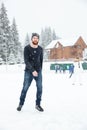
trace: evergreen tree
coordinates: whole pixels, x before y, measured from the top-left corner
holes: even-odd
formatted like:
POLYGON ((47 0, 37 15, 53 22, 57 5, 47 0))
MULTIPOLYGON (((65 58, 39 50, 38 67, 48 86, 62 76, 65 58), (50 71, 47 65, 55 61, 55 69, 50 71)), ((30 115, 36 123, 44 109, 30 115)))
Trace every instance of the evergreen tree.
POLYGON ((43 29, 41 31, 40 41, 40 45, 44 48, 45 48, 46 41, 45 37, 45 33, 43 29))
POLYGON ((2 48, 3 42, 3 31, 1 27, 1 21, 0 24, 0 57, 2 57, 3 47, 2 48))
POLYGON ((52 35, 54 41, 55 39, 56 41, 57 37, 54 29, 53 31, 53 35, 52 33, 53 37, 52 35))
POLYGON ((8 64, 14 64, 15 62, 15 60, 13 52, 11 51, 9 55, 8 62, 8 64))
POLYGON ((8 18, 7 15, 7 11, 3 3, 2 3, 0 11, 0 43, 1 51, 0 49, 1 53, 1 56, 4 61, 7 62, 8 58, 9 54, 8 56, 9 48, 9 43, 11 42, 11 38, 10 35, 11 37, 10 32, 10 27, 9 23, 10 23, 8 18))
POLYGON ((53 40, 51 28, 50 27, 46 27, 48 28, 45 28, 45 32, 46 44, 47 45, 53 40))
POLYGON ((52 32, 51 27, 46 27, 46 28, 41 30, 41 36, 40 43, 43 48, 45 48, 52 40, 56 40, 58 38, 55 32, 55 30, 53 30, 52 32))
POLYGON ((19 63, 21 61, 22 49, 21 43, 19 41, 19 35, 17 29, 17 27, 16 22, 14 17, 13 22, 13 23, 11 27, 12 40, 13 42, 11 51, 14 55, 14 56, 16 63, 19 63))
POLYGON ((27 32, 25 40, 24 47, 29 44, 30 44, 30 39, 28 34, 27 32))

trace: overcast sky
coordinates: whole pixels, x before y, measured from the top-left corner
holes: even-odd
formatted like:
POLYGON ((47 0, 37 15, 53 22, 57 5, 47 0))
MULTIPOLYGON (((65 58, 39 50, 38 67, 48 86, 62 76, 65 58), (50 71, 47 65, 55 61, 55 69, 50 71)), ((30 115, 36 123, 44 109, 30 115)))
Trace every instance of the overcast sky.
POLYGON ((20 41, 23 43, 27 32, 30 34, 33 32, 37 32, 40 33, 41 29, 49 26, 53 29, 55 29, 57 35, 62 38, 67 38, 75 36, 76 37, 80 36, 80 35, 85 37, 87 40, 86 36, 87 38, 87 0, 0 0, 1 3, 3 1, 7 10, 8 16, 10 20, 11 24, 12 22, 12 20, 15 16, 18 32, 19 30, 20 41))

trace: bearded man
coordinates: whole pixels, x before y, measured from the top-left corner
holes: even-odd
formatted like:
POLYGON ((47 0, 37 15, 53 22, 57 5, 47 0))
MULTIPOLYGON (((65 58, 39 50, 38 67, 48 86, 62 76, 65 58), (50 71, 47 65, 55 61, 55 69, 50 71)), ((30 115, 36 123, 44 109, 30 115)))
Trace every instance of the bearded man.
POLYGON ((42 112, 44 111, 42 107, 41 106, 42 89, 42 72, 43 56, 43 51, 42 47, 38 45, 39 43, 39 34, 35 33, 32 33, 31 39, 31 43, 29 45, 25 46, 24 51, 24 57, 25 67, 24 78, 23 87, 21 92, 19 106, 18 104, 17 110, 20 111, 21 111, 22 108, 24 104, 27 92, 31 84, 31 83, 33 80, 34 79, 36 83, 37 93, 36 91, 36 96, 35 107, 38 111, 42 112))

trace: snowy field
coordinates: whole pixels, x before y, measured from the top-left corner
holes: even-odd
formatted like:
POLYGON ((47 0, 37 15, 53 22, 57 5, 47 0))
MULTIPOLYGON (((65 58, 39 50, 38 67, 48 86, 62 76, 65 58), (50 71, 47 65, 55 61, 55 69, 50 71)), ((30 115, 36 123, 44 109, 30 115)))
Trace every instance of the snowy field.
POLYGON ((35 108, 35 102, 36 92, 35 81, 33 81, 29 90, 27 94, 26 100, 21 112, 18 112, 16 109, 18 105, 19 101, 19 98, 22 87, 24 75, 24 66, 22 65, 12 65, 5 67, 7 66, 1 65, 0 68, 0 130, 87 130, 87 71, 83 71, 82 74, 82 85, 76 84, 78 85, 72 85, 72 78, 69 78, 69 74, 67 71, 65 74, 61 73, 62 74, 58 73, 56 75, 55 71, 50 70, 50 63, 44 63, 43 68, 43 93, 42 100, 41 104, 44 109, 44 112, 38 112, 35 108))

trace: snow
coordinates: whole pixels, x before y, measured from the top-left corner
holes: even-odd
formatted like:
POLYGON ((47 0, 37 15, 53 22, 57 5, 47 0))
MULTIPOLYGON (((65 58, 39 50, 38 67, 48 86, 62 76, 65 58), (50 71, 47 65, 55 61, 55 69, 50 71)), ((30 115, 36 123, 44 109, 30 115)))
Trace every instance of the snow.
POLYGON ((72 78, 69 78, 69 74, 68 71, 64 74, 59 72, 56 74, 54 70, 50 70, 50 62, 48 64, 48 62, 43 64, 43 93, 42 100, 41 104, 44 109, 44 112, 38 112, 35 108, 35 102, 36 92, 35 81, 33 81, 29 90, 27 94, 26 100, 21 112, 18 112, 16 109, 18 105, 19 101, 19 98, 22 87, 24 75, 24 65, 7 65, 9 66, 1 65, 0 68, 0 104, 1 102, 0 109, 0 130, 87 130, 87 78, 86 80, 87 74, 87 70, 83 71, 82 74, 83 85, 82 86, 78 85, 72 85, 72 78))
POLYGON ((53 40, 52 42, 47 45, 45 49, 50 49, 55 47, 55 45, 60 41, 58 40, 53 40))
POLYGON ((71 46, 75 44, 78 39, 79 38, 73 37, 72 38, 64 39, 60 39, 54 40, 49 44, 48 45, 46 48, 47 49, 54 48, 54 46, 58 43, 60 43, 64 46, 71 46))

